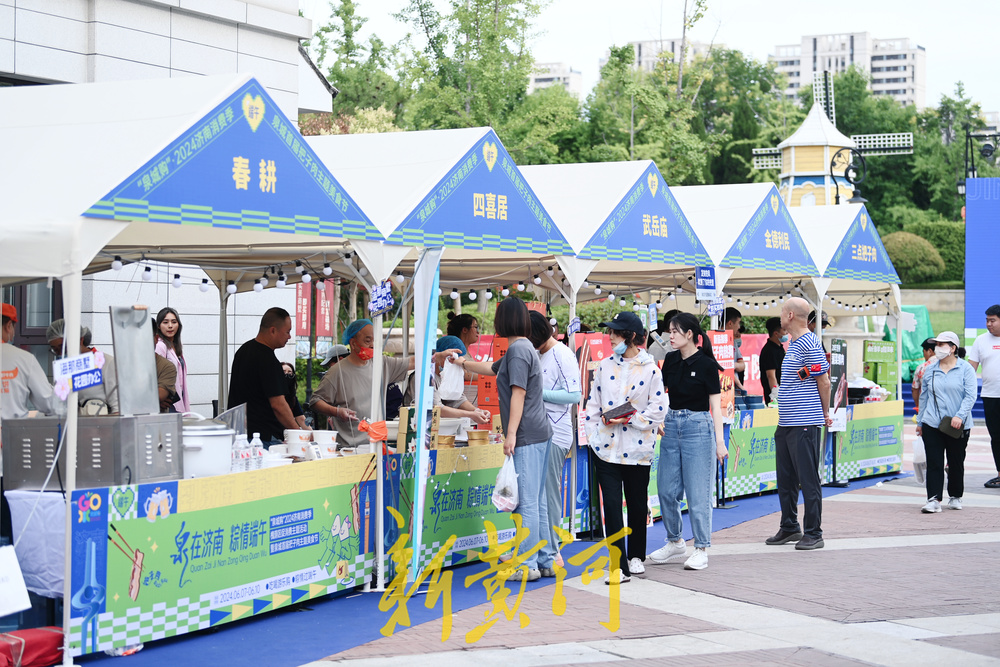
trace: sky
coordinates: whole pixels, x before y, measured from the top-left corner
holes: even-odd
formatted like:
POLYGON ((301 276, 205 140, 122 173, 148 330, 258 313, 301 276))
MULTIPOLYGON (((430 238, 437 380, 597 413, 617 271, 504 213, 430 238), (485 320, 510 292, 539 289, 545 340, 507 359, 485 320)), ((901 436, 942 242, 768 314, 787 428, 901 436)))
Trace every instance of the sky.
MULTIPOLYGON (((926 49, 926 106, 936 106, 942 94, 954 95, 956 81, 963 81, 968 96, 981 103, 983 111, 1000 111, 1000 88, 997 84, 997 63, 993 29, 1000 24, 1000 0, 959 0, 953 4, 934 0, 870 0, 866 3, 842 3, 814 0, 708 0, 708 12, 690 33, 692 40, 721 43, 764 61, 777 45, 799 43, 802 35, 866 31, 878 39, 909 38, 926 49)), ((531 48, 537 62, 564 62, 583 74, 585 94, 598 80, 600 59, 610 45, 640 40, 680 38, 684 0, 551 0, 536 21, 537 36, 531 48)), ((369 18, 362 35, 374 33, 391 45, 411 31, 390 16, 407 4, 407 0, 356 0, 358 14, 369 18)), ((329 0, 299 0, 304 14, 314 20, 314 29, 329 21, 329 0)), ((440 8, 446 11, 450 3, 445 0, 436 0, 440 8)))

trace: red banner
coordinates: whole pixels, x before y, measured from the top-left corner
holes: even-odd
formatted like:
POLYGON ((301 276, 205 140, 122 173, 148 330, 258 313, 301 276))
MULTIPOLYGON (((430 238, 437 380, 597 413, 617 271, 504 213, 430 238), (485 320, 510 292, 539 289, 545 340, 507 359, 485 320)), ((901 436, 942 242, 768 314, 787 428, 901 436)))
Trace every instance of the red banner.
POLYGON ((717 361, 722 368, 720 372, 721 397, 720 406, 723 419, 727 421, 732 420, 735 414, 734 397, 734 358, 733 333, 730 329, 723 331, 713 331, 707 332, 711 340, 713 353, 717 361))
POLYGON ((311 310, 311 284, 298 283, 296 287, 295 328, 295 335, 298 337, 310 338, 311 310))
POLYGON ((741 351, 745 364, 745 371, 743 383, 744 388, 750 395, 763 396, 760 372, 760 352, 768 338, 766 334, 741 334, 741 351))
POLYGON ((316 338, 332 338, 333 334, 332 329, 332 299, 333 285, 327 282, 326 289, 317 291, 316 338))

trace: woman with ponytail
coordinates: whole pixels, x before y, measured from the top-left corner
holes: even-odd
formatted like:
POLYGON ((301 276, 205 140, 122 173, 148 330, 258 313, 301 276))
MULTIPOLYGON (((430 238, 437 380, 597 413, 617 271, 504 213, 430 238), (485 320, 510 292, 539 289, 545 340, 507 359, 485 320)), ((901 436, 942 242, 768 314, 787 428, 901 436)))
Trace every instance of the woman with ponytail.
POLYGON ((683 563, 686 569, 699 570, 707 568, 712 525, 712 495, 716 461, 723 462, 727 456, 720 407, 721 389, 719 375, 720 367, 714 357, 709 339, 694 315, 680 312, 670 320, 668 332, 673 351, 666 355, 662 370, 664 383, 668 389, 669 409, 664 422, 664 435, 660 443, 657 477, 657 486, 661 511, 668 538, 667 544, 650 555, 650 561, 657 564, 678 561, 686 555, 686 546, 682 536, 681 503, 686 494, 690 521, 694 537, 694 553, 683 563))

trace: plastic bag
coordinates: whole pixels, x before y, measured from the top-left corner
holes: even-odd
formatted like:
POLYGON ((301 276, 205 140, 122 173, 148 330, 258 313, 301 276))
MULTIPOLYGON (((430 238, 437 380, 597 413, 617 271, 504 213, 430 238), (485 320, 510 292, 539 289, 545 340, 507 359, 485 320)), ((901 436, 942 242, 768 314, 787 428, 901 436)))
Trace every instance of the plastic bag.
POLYGON ((917 436, 913 443, 913 463, 915 479, 919 483, 924 483, 927 465, 925 447, 921 436, 917 436))
POLYGON ((464 392, 464 372, 461 366, 453 363, 449 360, 444 365, 441 371, 441 375, 438 390, 440 399, 449 401, 462 399, 465 397, 464 392))
POLYGON ((519 501, 517 483, 517 477, 512 456, 508 455, 497 477, 495 487, 492 496, 492 502, 499 512, 511 512, 517 508, 519 501))

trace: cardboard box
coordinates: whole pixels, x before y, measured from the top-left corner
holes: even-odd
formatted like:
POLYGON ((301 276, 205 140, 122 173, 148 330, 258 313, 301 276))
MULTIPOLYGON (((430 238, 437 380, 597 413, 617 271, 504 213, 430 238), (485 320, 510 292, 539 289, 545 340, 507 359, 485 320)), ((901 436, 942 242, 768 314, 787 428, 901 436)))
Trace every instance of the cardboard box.
POLYGON ((891 384, 880 384, 881 387, 886 390, 889 394, 888 400, 897 400, 896 391, 897 387, 895 383, 891 384))
POLYGON ((895 363, 897 358, 896 353, 896 341, 870 340, 866 340, 864 343, 863 362, 890 362, 895 363))
POLYGON ((898 367, 895 362, 890 363, 878 363, 878 368, 877 372, 878 378, 876 381, 879 384, 896 386, 898 378, 898 367))
POLYGON ((873 382, 877 383, 878 363, 865 361, 863 364, 863 377, 873 382))

